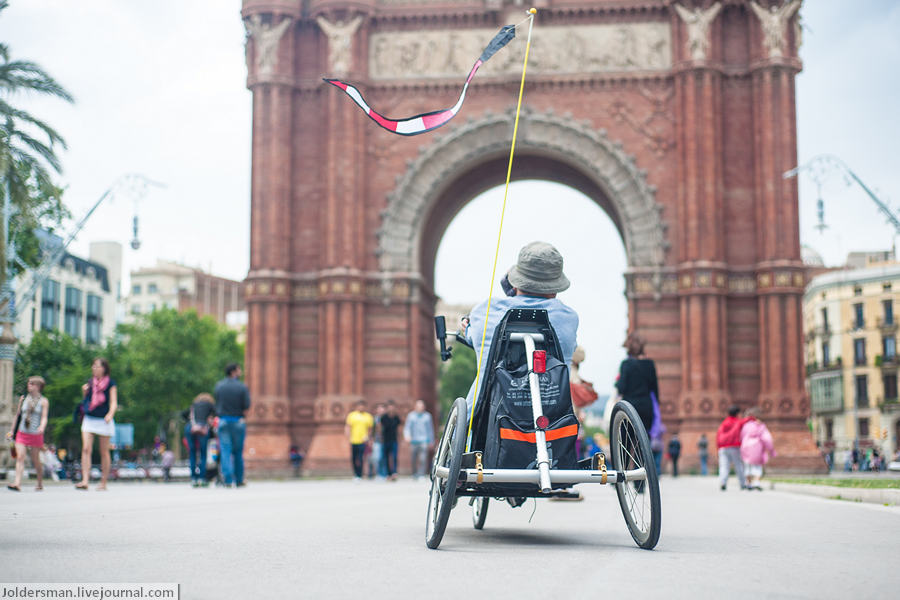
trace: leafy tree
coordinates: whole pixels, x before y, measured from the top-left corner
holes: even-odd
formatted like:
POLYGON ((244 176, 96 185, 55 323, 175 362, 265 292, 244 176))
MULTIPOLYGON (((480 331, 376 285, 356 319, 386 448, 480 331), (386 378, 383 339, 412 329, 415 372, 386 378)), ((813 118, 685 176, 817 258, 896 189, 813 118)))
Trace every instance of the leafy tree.
POLYGON ((19 346, 14 371, 14 391, 16 400, 26 392, 26 384, 28 376, 39 375, 45 379, 44 395, 50 400, 50 412, 45 437, 74 456, 80 452, 80 430, 71 417, 75 408, 82 398, 81 385, 89 379, 91 374, 90 367, 92 361, 101 351, 97 348, 88 347, 78 340, 57 331, 50 332, 38 331, 29 344, 19 346))
POLYGON ((133 423, 135 428, 135 447, 148 446, 158 433, 165 430, 169 422, 180 420, 180 413, 187 409, 195 396, 203 392, 212 392, 216 382, 223 377, 226 363, 243 361, 243 349, 237 342, 235 332, 220 324, 211 317, 199 317, 195 311, 180 313, 172 309, 161 309, 144 316, 137 324, 120 326, 123 340, 111 348, 111 368, 119 387, 118 391, 121 412, 117 414, 117 421, 133 423))
MULTIPOLYGON (((12 221, 9 238, 19 249, 20 259, 27 265, 36 265, 40 258, 34 233, 37 226, 50 227, 60 224, 68 214, 61 201, 61 190, 52 183, 48 168, 60 173, 61 166, 54 147, 66 147, 63 137, 49 125, 24 110, 14 107, 10 100, 17 95, 36 93, 56 97, 69 102, 74 100, 67 90, 35 63, 23 60, 11 60, 8 46, 0 42, 0 199, 9 200, 15 217, 12 221)), ((7 279, 6 261, 0 261, 0 285, 7 279)), ((5 238, 0 234, 0 256, 5 256, 5 238)), ((0 0, 0 13, 8 6, 8 0, 0 0)), ((13 264, 11 276, 19 266, 13 264)))
POLYGON ((456 398, 466 396, 476 374, 476 359, 475 352, 468 347, 461 344, 454 344, 450 361, 442 364, 439 383, 439 399, 442 413, 440 421, 442 424, 456 398))

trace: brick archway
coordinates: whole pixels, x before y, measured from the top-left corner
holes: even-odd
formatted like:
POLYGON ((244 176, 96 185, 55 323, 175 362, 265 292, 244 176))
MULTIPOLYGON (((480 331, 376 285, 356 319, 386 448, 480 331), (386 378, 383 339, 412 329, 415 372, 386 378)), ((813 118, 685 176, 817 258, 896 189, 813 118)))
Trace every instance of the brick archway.
MULTIPOLYGON (((502 182, 505 173, 501 163, 507 160, 513 114, 487 115, 469 122, 425 147, 388 196, 381 227, 377 231, 379 264, 382 271, 416 271, 426 274, 426 281, 432 283, 430 270, 437 244, 424 238, 435 233, 433 222, 443 225, 476 194, 502 182)), ((655 202, 655 189, 646 183, 646 175, 623 150, 621 145, 610 141, 605 132, 550 113, 538 114, 527 111, 520 116, 520 129, 514 166, 516 178, 541 178, 568 184, 592 197, 607 211, 623 238, 629 266, 660 270, 663 266, 666 244, 660 206, 655 202)))
MULTIPOLYGON (((247 25, 248 86, 253 94, 251 260, 245 288, 249 315, 246 370, 255 406, 249 422, 248 454, 257 467, 283 467, 291 442, 307 448, 311 468, 347 470, 343 420, 354 399, 396 400, 405 408, 417 397, 434 404, 436 371, 432 336, 434 255, 444 229, 465 202, 504 179, 522 47, 515 42, 486 64, 473 82, 462 114, 440 131, 413 138, 398 138, 376 127, 336 89, 320 82, 325 74, 356 82, 371 104, 397 117, 451 105, 472 58, 501 25, 522 20, 522 8, 509 0, 473 4, 434 0, 244 0, 242 13, 247 25)), ((795 74, 800 71, 795 16, 776 23, 745 0, 569 0, 563 4, 548 0, 540 8, 513 177, 555 180, 585 192, 609 214, 622 236, 628 258, 626 285, 630 326, 644 333, 659 370, 662 412, 671 432, 679 430, 689 464, 701 431, 710 436, 730 403, 760 406, 780 448, 776 464, 809 469, 822 465, 805 425, 809 405, 804 391, 800 306, 806 275, 800 255, 796 180, 782 180, 781 173, 796 166, 795 74)), ((761 0, 763 7, 784 5, 784 0, 761 0)))

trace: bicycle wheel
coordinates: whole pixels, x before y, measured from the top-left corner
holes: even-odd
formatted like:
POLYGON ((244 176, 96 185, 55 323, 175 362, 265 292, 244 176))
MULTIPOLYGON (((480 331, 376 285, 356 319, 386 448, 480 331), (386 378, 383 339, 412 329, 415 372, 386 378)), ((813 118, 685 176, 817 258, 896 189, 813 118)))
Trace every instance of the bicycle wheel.
POLYGON ((653 549, 659 540, 661 525, 661 506, 657 473, 647 433, 634 407, 628 401, 618 401, 613 409, 610 426, 610 441, 612 466, 617 471, 643 470, 646 478, 616 484, 616 491, 623 514, 630 533, 639 547, 646 549, 653 549))
POLYGON ((490 498, 488 497, 479 497, 475 497, 472 507, 473 511, 473 525, 475 529, 479 530, 483 529, 488 511, 490 498))
POLYGON ((466 426, 465 418, 466 404, 464 399, 458 398, 452 407, 432 465, 431 478, 431 489, 426 520, 426 544, 428 548, 434 549, 438 547, 441 541, 454 504, 462 457, 465 450, 466 426), (436 472, 438 467, 447 467, 448 475, 446 479, 438 476, 436 472))

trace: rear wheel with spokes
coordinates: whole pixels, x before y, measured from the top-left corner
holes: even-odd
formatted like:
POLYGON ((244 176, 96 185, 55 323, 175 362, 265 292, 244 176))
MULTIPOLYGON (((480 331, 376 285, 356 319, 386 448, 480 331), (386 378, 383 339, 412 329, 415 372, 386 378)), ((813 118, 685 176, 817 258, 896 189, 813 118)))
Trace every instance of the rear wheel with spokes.
POLYGON ((484 527, 488 511, 490 498, 488 497, 475 497, 472 507, 473 511, 473 525, 475 529, 480 530, 484 527))
POLYGON ((616 484, 616 490, 619 501, 628 529, 637 545, 645 549, 655 548, 659 538, 661 526, 661 505, 658 478, 648 436, 635 408, 628 401, 618 401, 613 409, 610 425, 610 441, 612 465, 615 470, 629 472, 634 479, 616 484))
POLYGON ((458 398, 452 407, 432 465, 431 478, 431 486, 426 523, 426 545, 432 549, 437 548, 441 541, 454 503, 462 458, 465 448, 465 440, 467 432, 465 423, 466 404, 464 399, 458 398), (446 478, 438 475, 438 468, 446 468, 446 478))

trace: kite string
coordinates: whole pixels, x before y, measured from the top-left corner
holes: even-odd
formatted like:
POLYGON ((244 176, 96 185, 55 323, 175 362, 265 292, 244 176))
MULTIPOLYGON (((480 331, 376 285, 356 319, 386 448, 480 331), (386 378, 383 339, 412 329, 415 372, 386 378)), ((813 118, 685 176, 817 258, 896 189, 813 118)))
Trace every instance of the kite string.
POLYGON ((466 452, 470 451, 472 428, 475 404, 478 398, 478 388, 480 380, 481 370, 492 297, 492 292, 494 287, 505 213, 506 208, 518 127, 520 113, 531 41, 535 10, 531 9, 531 14, 525 19, 529 21, 529 27, 522 73, 514 123, 514 128, 511 145, 499 226, 497 242, 495 252, 482 338, 477 365, 476 378, 474 393, 469 419, 466 447, 466 452))

